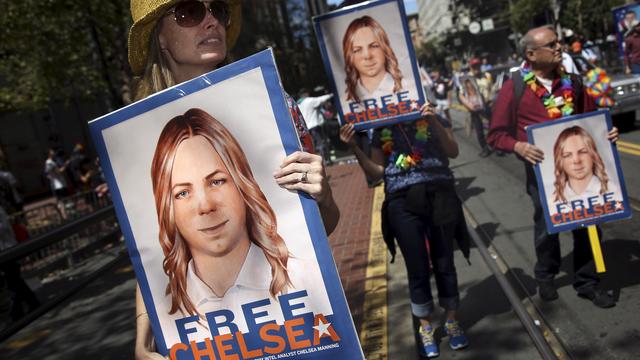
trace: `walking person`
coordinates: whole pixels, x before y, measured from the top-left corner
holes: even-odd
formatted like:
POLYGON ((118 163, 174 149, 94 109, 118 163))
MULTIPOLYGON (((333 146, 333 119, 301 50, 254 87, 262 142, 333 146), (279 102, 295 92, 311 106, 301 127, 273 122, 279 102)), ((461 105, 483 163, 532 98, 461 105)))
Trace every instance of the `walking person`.
MULTIPOLYGON (((524 163, 526 178, 526 190, 533 203, 534 209, 534 242, 537 261, 534 270, 540 296, 543 301, 553 301, 559 297, 553 280, 559 271, 561 263, 560 247, 558 234, 548 234, 546 228, 533 166, 552 154, 544 154, 540 148, 527 142, 526 126, 554 120, 568 115, 584 113, 596 110, 595 102, 587 93, 579 77, 565 72, 561 66, 562 56, 561 46, 552 27, 545 26, 529 30, 520 42, 526 61, 520 72, 514 74, 513 78, 505 82, 497 98, 488 139, 494 148, 507 152, 515 152, 524 163), (551 97, 555 99, 554 105, 545 107, 543 102, 551 97), (516 95, 516 91, 518 87, 524 91, 516 95)), ((586 228, 573 231, 573 259, 574 275, 573 286, 579 296, 591 300, 597 307, 606 308, 616 305, 614 299, 606 292, 599 288, 600 279, 596 272, 586 228)), ((609 138, 613 143, 618 137, 618 130, 614 127, 609 134, 609 138)))
POLYGON ((449 346, 455 350, 467 347, 469 342, 457 320, 457 311, 459 304, 459 296, 457 276, 453 255, 454 239, 459 240, 460 249, 468 255, 468 240, 460 201, 455 191, 453 174, 449 168, 449 158, 456 158, 459 150, 449 122, 436 114, 434 105, 426 104, 421 108, 422 118, 416 121, 399 124, 375 131, 370 158, 359 148, 354 138, 355 132, 352 124, 343 125, 339 136, 354 152, 363 171, 372 179, 385 179, 385 199, 382 211, 382 227, 383 235, 391 253, 395 254, 395 238, 404 257, 407 269, 412 313, 419 319, 420 325, 418 332, 421 338, 421 356, 434 357, 439 355, 438 344, 434 336, 436 327, 433 322, 434 303, 430 283, 431 271, 435 277, 438 293, 439 305, 446 310, 445 332, 449 337, 449 346))
POLYGON ((328 153, 330 149, 328 149, 328 140, 322 129, 324 123, 323 104, 330 100, 335 95, 331 93, 319 96, 314 96, 312 97, 307 89, 303 89, 300 93, 300 98, 298 102, 298 106, 302 115, 306 122, 309 131, 313 139, 316 151, 326 160, 328 160, 328 153))
POLYGON ((631 29, 625 34, 624 43, 624 52, 625 70, 627 74, 632 74, 636 75, 640 74, 640 22, 636 21, 633 25, 631 29))
MULTIPOLYGON (((27 312, 31 312, 40 306, 39 300, 23 278, 21 274, 21 265, 16 259, 0 263, 0 275, 6 284, 6 288, 11 292, 12 298, 12 303, 10 307, 10 317, 14 322, 25 316, 27 312), (25 304, 27 308, 25 312, 25 304)), ((17 240, 12 228, 9 217, 4 208, 0 205, 0 252, 17 245, 17 240)))
POLYGON ((487 72, 480 71, 481 61, 477 57, 470 60, 470 67, 469 76, 460 78, 459 97, 461 102, 470 114, 472 125, 475 130, 478 143, 481 149, 479 156, 486 157, 490 155, 492 151, 488 145, 486 139, 483 119, 490 119, 491 115, 492 85, 493 83, 491 75, 487 72))
MULTIPOLYGON (((197 77, 228 63, 227 55, 239 35, 242 9, 240 0, 209 1, 181 0, 131 0, 131 8, 133 24, 130 30, 128 45, 129 62, 134 73, 138 78, 135 94, 135 100, 139 100, 174 85, 197 77)), ((308 152, 313 150, 313 145, 303 118, 291 97, 287 96, 289 109, 305 151, 298 151, 287 157, 274 175, 277 184, 289 190, 306 192, 317 201, 326 231, 330 233, 334 230, 339 219, 339 211, 333 197, 326 175, 322 157, 308 152)), ((139 288, 136 293, 136 359, 162 359, 163 357, 156 353, 150 323, 139 288)))

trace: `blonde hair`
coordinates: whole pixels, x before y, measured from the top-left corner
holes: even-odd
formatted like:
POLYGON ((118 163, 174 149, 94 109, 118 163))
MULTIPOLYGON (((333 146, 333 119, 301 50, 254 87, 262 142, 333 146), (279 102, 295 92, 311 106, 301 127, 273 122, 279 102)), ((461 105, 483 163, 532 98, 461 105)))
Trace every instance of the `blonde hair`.
POLYGON ((554 149, 554 164, 555 168, 554 173, 555 177, 554 188, 554 202, 567 202, 564 192, 568 179, 566 172, 564 171, 562 153, 564 149, 564 145, 567 139, 573 136, 580 136, 584 143, 592 159, 593 165, 593 173, 601 182, 600 195, 604 194, 608 189, 607 185, 609 180, 603 161, 598 152, 593 138, 589 132, 579 126, 573 126, 562 131, 555 142, 554 149))
POLYGON ((136 78, 134 97, 134 101, 138 101, 167 88, 175 85, 175 81, 166 61, 162 55, 162 50, 159 41, 159 35, 161 28, 161 21, 158 21, 150 37, 149 46, 149 53, 144 71, 141 77, 136 78))
POLYGON ((360 101, 356 93, 357 84, 360 78, 360 74, 353 64, 352 46, 354 33, 363 28, 370 28, 375 36, 378 40, 385 57, 385 70, 392 76, 394 83, 393 93, 395 93, 403 89, 401 83, 403 76, 399 68, 398 60, 392 48, 388 37, 385 31, 379 23, 370 16, 363 16, 352 21, 349 25, 343 37, 343 52, 346 78, 345 82, 347 86, 346 92, 347 96, 347 100, 360 101))
POLYGON ((189 110, 183 115, 176 116, 165 125, 158 140, 151 167, 151 176, 159 227, 159 241, 164 253, 163 269, 169 280, 165 294, 171 296, 171 308, 168 314, 172 314, 179 310, 194 315, 198 313, 187 292, 187 270, 191 255, 189 248, 176 226, 173 207, 173 197, 171 193, 171 177, 176 151, 181 142, 189 138, 200 135, 207 139, 222 160, 246 205, 246 220, 247 232, 251 241, 262 249, 271 267, 270 293, 274 298, 279 294, 286 292, 291 283, 287 270, 287 265, 290 255, 283 239, 277 232, 277 223, 275 213, 255 180, 248 162, 240 145, 230 132, 219 121, 203 110, 194 108, 189 110))

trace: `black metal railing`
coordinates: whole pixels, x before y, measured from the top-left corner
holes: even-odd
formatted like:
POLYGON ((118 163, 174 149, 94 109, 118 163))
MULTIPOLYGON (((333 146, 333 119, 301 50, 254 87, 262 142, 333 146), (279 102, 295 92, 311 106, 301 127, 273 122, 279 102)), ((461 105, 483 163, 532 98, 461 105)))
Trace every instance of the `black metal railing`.
MULTIPOLYGON (((11 214, 10 220, 14 226, 21 227, 28 236, 22 239, 17 245, 0 252, 0 269, 10 264, 19 266, 22 277, 37 295, 41 305, 34 309, 24 304, 13 303, 9 306, 0 307, 0 341, 4 340, 85 286, 117 262, 126 257, 126 252, 113 207, 108 197, 99 197, 92 191, 71 196, 54 203, 45 204, 22 212, 11 214), (18 319, 11 319, 6 312, 14 306, 23 306, 26 315, 18 319)), ((0 281, 0 290, 7 290, 7 281, 0 281)), ((10 291, 1 291, 0 294, 5 294, 5 304, 7 294, 12 295, 10 291)))

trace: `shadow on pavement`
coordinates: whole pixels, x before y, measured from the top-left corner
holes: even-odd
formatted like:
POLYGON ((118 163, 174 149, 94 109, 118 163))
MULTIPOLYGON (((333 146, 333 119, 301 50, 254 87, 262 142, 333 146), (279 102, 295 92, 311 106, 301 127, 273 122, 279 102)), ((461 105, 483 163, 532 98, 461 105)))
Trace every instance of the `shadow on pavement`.
POLYGON ((478 187, 472 187, 471 185, 475 178, 476 177, 469 177, 465 178, 456 178, 456 190, 460 198, 463 202, 472 197, 484 193, 485 189, 478 187))
POLYGON ((65 359, 133 359, 135 336, 133 324, 135 316, 135 282, 132 269, 125 260, 112 270, 114 275, 97 279, 70 300, 57 307, 0 345, 0 350, 7 359, 46 359, 50 360, 65 359))

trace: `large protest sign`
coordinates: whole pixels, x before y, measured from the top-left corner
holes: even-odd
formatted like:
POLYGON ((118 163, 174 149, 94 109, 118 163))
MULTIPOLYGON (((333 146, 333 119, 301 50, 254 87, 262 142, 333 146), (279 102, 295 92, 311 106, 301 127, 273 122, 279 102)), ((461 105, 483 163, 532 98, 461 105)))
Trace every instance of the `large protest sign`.
POLYGON ((618 45, 619 57, 624 58, 624 40, 626 36, 630 34, 634 26, 640 22, 640 3, 636 2, 637 3, 629 4, 613 8, 612 12, 614 20, 616 33, 616 40, 618 45))
POLYGON ((316 202, 306 195, 288 191, 278 186, 272 175, 286 156, 300 149, 301 145, 286 102, 271 50, 267 50, 171 88, 93 121, 90 126, 114 200, 116 210, 151 322, 159 353, 180 359, 192 359, 196 353, 214 359, 228 358, 263 359, 279 356, 291 358, 363 358, 362 353, 332 256, 316 202))
POLYGON ((541 202, 545 217, 548 233, 555 233, 631 216, 623 175, 621 171, 617 149, 608 139, 608 133, 612 126, 608 110, 600 111, 567 117, 560 120, 533 125, 527 128, 529 142, 540 148, 545 154, 543 161, 535 166, 535 170, 541 202))
POLYGON ((381 0, 366 2, 314 17, 314 26, 327 73, 331 80, 334 92, 337 96, 337 106, 341 123, 353 123, 357 130, 361 130, 420 118, 419 110, 425 99, 405 14, 404 6, 401 0, 381 0))

